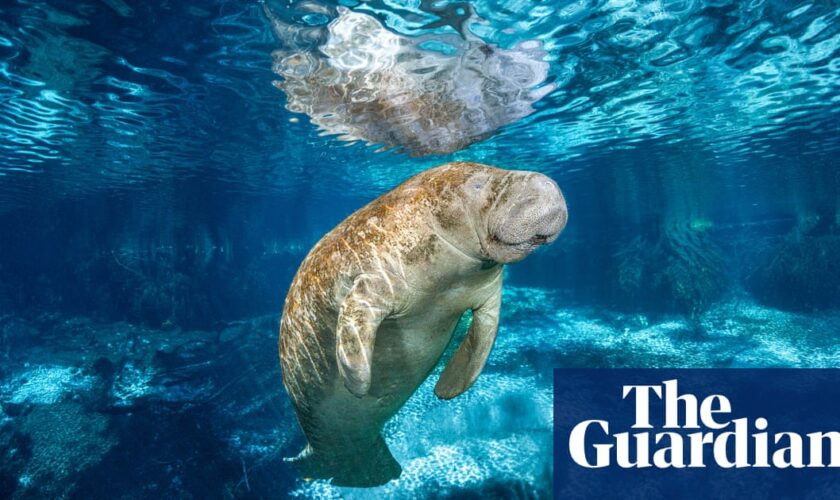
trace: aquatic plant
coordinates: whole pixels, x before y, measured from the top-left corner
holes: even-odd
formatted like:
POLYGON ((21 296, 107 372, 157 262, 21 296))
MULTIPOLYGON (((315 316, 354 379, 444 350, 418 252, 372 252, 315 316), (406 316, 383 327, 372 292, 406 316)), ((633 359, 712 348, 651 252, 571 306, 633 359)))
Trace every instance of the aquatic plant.
POLYGON ((189 246, 159 245, 148 248, 130 242, 118 248, 99 251, 76 264, 68 280, 75 289, 76 301, 94 304, 99 316, 157 327, 207 327, 224 318, 228 310, 219 305, 223 299, 210 293, 221 279, 219 275, 229 271, 232 264, 215 254, 210 256, 189 246))
POLYGON ((727 263, 723 253, 707 231, 696 230, 691 227, 671 226, 661 232, 658 240, 638 236, 622 248, 615 256, 616 261, 613 275, 614 297, 619 305, 634 308, 650 308, 654 310, 679 312, 694 316, 706 310, 726 292, 730 283, 727 263))
POLYGON ((747 263, 747 270, 743 285, 758 300, 766 304, 789 310, 814 310, 840 307, 840 225, 833 223, 832 217, 806 213, 799 217, 797 223, 781 241, 760 251, 752 263, 747 263))

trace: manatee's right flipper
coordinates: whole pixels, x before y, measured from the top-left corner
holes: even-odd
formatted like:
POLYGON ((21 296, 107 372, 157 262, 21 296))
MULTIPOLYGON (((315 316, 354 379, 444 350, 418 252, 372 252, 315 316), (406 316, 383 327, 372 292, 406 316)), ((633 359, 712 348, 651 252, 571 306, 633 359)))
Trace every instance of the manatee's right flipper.
POLYGON ((390 312, 388 290, 383 288, 380 278, 361 274, 355 281, 340 308, 336 330, 336 355, 338 370, 346 387, 351 393, 360 398, 366 395, 370 387, 373 350, 376 333, 380 324, 390 312))
POLYGON ((307 480, 316 479, 331 480, 332 484, 339 486, 356 487, 369 487, 381 485, 399 477, 402 470, 399 464, 390 452, 382 436, 378 435, 375 439, 361 443, 357 443, 333 446, 334 451, 326 452, 318 452, 307 446, 297 457, 286 460, 294 466, 302 478, 307 480))

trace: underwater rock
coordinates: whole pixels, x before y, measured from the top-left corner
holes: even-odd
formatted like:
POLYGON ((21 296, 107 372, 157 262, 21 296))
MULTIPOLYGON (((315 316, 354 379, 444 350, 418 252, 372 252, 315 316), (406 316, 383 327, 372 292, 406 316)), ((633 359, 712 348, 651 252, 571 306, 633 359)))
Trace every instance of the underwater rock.
POLYGON ((122 323, 107 324, 81 319, 45 315, 25 322, 13 317, 2 318, 6 325, 20 325, 51 341, 21 343, 8 362, 0 365, 0 497, 15 498, 111 497, 116 490, 128 497, 146 497, 155 493, 170 497, 183 497, 185 490, 198 497, 213 497, 227 491, 231 497, 248 493, 251 484, 278 484, 274 475, 283 470, 280 448, 288 444, 288 430, 277 430, 278 413, 291 414, 291 409, 274 389, 280 376, 273 347, 277 320, 275 316, 258 317, 227 325, 222 337, 206 331, 165 332, 122 323), (137 466, 139 455, 148 466, 137 466))
POLYGON ((31 458, 27 460, 19 480, 19 490, 25 496, 57 498, 67 497, 72 483, 71 479, 89 467, 99 462, 115 443, 114 438, 108 430, 108 416, 88 411, 83 404, 72 401, 65 401, 59 404, 37 405, 22 420, 21 428, 25 434, 31 437, 31 458), (95 439, 84 439, 85 436, 95 436, 95 439))
POLYGON ((96 378, 75 367, 39 364, 12 373, 0 385, 0 405, 8 416, 0 421, 0 442, 6 441, 10 448, 5 451, 8 461, 0 464, 0 482, 9 483, 10 489, 4 490, 5 494, 16 497, 57 498, 67 497, 73 478, 89 466, 96 463, 114 443, 107 429, 107 417, 88 410, 96 400, 95 394, 98 387, 96 378), (95 439, 84 439, 91 436, 95 439))
POLYGON ((618 305, 633 308, 641 308, 655 311, 678 312, 694 316, 706 310, 729 289, 730 281, 726 260, 718 246, 712 240, 708 232, 680 227, 674 227, 663 230, 659 238, 654 240, 638 237, 627 244, 617 253, 613 277, 613 295, 618 305))
POLYGON ((759 252, 755 259, 747 264, 749 270, 744 281, 745 288, 758 300, 766 304, 786 310, 807 311, 840 307, 840 225, 832 224, 828 226, 819 222, 827 219, 804 217, 781 242, 759 252))
POLYGON ((286 23, 267 11, 277 36, 285 46, 274 53, 274 71, 284 79, 275 83, 287 96, 287 110, 306 114, 327 135, 338 135, 341 140, 360 141, 409 152, 415 156, 455 152, 488 137, 497 129, 533 113, 532 104, 555 89, 551 84, 536 88, 546 80, 549 66, 540 42, 535 40, 525 41, 510 49, 503 49, 469 37, 407 38, 391 32, 372 16, 338 7, 331 22, 325 27, 299 27, 286 23))
POLYGON ((94 386, 94 378, 84 374, 78 369, 70 367, 54 366, 39 366, 35 368, 18 374, 0 386, 0 393, 4 396, 4 400, 14 405, 27 404, 51 404, 59 402, 69 394, 88 391, 94 386))

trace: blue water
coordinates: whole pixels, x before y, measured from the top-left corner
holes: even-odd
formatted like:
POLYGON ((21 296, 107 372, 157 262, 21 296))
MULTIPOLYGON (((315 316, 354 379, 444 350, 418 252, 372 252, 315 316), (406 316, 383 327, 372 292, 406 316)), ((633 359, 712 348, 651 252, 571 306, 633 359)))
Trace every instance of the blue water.
POLYGON ((542 498, 551 496, 551 367, 840 367, 840 15, 838 2, 677 0, 427 2, 386 0, 332 3, 242 2, 14 1, 0 8, 0 496, 16 498, 256 497, 542 498), (399 481, 363 491, 300 479, 282 457, 294 456, 305 443, 281 383, 276 351, 279 314, 291 278, 312 244, 348 214, 415 173, 454 159, 546 173, 560 184, 569 205, 569 225, 557 242, 507 269, 500 333, 487 367, 472 390, 451 401, 438 401, 431 392, 441 365, 385 429, 386 440, 404 469, 399 481), (331 84, 353 91, 337 101, 331 84))

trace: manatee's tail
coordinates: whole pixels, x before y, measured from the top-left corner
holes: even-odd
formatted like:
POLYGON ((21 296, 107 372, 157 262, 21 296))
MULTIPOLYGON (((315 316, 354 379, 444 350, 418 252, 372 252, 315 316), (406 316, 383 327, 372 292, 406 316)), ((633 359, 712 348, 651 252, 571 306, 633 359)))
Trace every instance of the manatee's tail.
POLYGON ((350 449, 346 447, 333 447, 328 451, 316 450, 308 445, 297 457, 285 459, 291 462, 301 476, 306 480, 317 479, 331 479, 332 484, 339 486, 358 487, 371 487, 381 485, 400 476, 402 469, 391 453, 380 434, 373 442, 366 442, 362 445, 357 444, 350 449))

